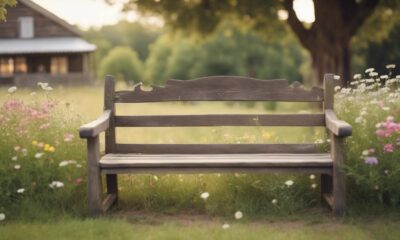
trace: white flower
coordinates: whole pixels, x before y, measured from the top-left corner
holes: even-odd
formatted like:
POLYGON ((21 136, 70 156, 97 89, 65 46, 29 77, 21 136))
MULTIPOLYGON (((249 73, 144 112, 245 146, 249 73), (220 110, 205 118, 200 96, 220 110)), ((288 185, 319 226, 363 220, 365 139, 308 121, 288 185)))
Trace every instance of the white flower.
POLYGON ((160 179, 155 175, 154 174, 153 178, 156 182, 157 181, 160 179))
POLYGON ((379 128, 383 125, 381 123, 377 123, 375 126, 377 128, 379 128))
POLYGON ((45 154, 42 152, 40 152, 35 154, 35 158, 39 159, 40 158, 45 154))
POLYGON ((77 164, 76 166, 77 168, 81 168, 83 166, 81 164, 77 164))
POLYGON ((388 79, 388 75, 383 75, 379 77, 382 79, 388 79))
POLYGON ((378 73, 376 72, 371 72, 370 71, 369 76, 373 77, 378 76, 378 73))
POLYGON ((291 180, 289 180, 285 182, 285 186, 286 185, 289 187, 293 185, 295 183, 291 180))
POLYGON ((334 89, 337 93, 341 88, 340 86, 335 86, 334 89))
POLYGON ((25 189, 23 188, 21 188, 17 190, 17 193, 21 193, 20 194, 24 193, 25 189))
POLYGON ((338 75, 334 75, 334 79, 336 80, 340 80, 340 76, 338 75))
POLYGON ((369 68, 365 70, 365 73, 373 72, 375 69, 373 68, 369 68))
POLYGON ((230 228, 230 225, 227 223, 226 223, 222 225, 222 229, 226 229, 230 228))
POLYGON ((313 174, 312 174, 308 177, 312 180, 316 179, 315 178, 315 175, 313 174))
POLYGON ((311 188, 315 189, 317 187, 317 183, 316 185, 315 183, 311 185, 311 188))
POLYGON ((278 200, 277 199, 273 199, 271 202, 273 203, 271 204, 277 204, 278 202, 278 200))
POLYGON ((29 151, 25 148, 24 147, 21 151, 24 157, 25 156, 26 156, 28 152, 29 151))
POLYGON ((208 192, 204 192, 202 193, 201 193, 200 197, 205 200, 209 197, 209 193, 208 192))
POLYGON ((59 181, 54 181, 50 183, 49 186, 49 187, 53 189, 56 188, 60 188, 64 187, 64 183, 59 181))
POLYGON ((5 220, 6 216, 4 213, 0 213, 0 221, 1 221, 5 220))
POLYGON ((323 144, 324 142, 324 140, 322 139, 317 139, 317 141, 316 139, 314 143, 317 144, 323 144))
POLYGON ((50 91, 54 89, 47 84, 49 83, 45 83, 39 82, 36 84, 42 88, 42 89, 46 91, 50 91))
POLYGON ((362 152, 363 157, 364 156, 368 156, 369 154, 369 150, 365 150, 363 151, 362 152))
POLYGON ((14 93, 17 89, 17 87, 16 86, 12 86, 14 87, 10 87, 7 91, 9 91, 7 92, 11 94, 14 93))
POLYGON ((394 121, 394 117, 392 116, 388 116, 386 120, 392 122, 394 121))
POLYGON ((240 211, 235 212, 235 216, 234 214, 235 218, 236 219, 241 219, 243 217, 243 213, 240 211))
POLYGON ((361 77, 361 74, 356 74, 352 77, 355 79, 361 79, 362 75, 361 77))
POLYGON ((382 107, 382 110, 387 111, 391 110, 390 109, 389 107, 382 107))
POLYGON ((360 116, 356 118, 355 121, 357 123, 362 123, 364 119, 363 120, 362 116, 360 116))
POLYGON ((59 163, 59 167, 63 167, 68 165, 70 163, 67 161, 62 161, 59 163))
POLYGON ((21 165, 18 164, 13 167, 18 170, 19 169, 21 168, 21 165))
POLYGON ((385 66, 387 67, 385 68, 389 69, 393 69, 397 66, 394 64, 390 64, 385 66))
POLYGON ((14 156, 10 159, 13 161, 17 161, 18 159, 18 157, 16 156, 14 156))

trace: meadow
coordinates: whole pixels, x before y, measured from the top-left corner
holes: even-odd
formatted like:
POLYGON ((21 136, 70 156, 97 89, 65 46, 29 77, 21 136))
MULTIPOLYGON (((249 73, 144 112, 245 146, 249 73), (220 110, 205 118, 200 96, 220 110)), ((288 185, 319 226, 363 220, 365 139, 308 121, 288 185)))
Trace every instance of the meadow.
MULTIPOLYGON (((346 170, 349 176, 349 211, 344 219, 333 219, 327 207, 319 200, 319 176, 311 175, 265 174, 208 174, 120 175, 120 202, 103 219, 91 220, 86 219, 86 197, 85 142, 79 139, 77 129, 83 123, 96 118, 102 112, 103 92, 102 86, 78 88, 56 88, 47 92, 42 86, 34 89, 19 89, 7 95, 8 88, 1 89, 0 101, 3 105, 0 156, 1 172, 0 212, 6 216, 0 223, 0 235, 10 239, 24 239, 24 234, 29 234, 33 238, 49 239, 57 237, 91 239, 100 236, 106 239, 156 239, 162 236, 167 239, 262 239, 266 236, 273 236, 277 239, 333 239, 397 239, 399 226, 398 201, 398 163, 390 160, 398 158, 396 123, 399 109, 398 96, 387 90, 369 91, 338 89, 338 113, 355 127, 355 135, 348 142, 348 164, 346 170), (376 129, 389 133, 388 127, 394 125, 394 129, 385 139, 377 138, 376 129), (380 164, 367 164, 366 158, 376 156, 380 164), (21 112, 36 116, 21 122, 21 112), (394 142, 392 151, 388 151, 390 142, 394 142), (353 100, 364 96, 363 102, 353 100), (240 211, 244 217, 234 217, 240 211), (386 100, 375 103, 374 98, 386 100), (42 113, 43 117, 37 117, 37 112, 42 113), (47 235, 37 234, 45 231, 47 235)), ((314 142, 320 144, 322 150, 327 146, 324 128, 216 127, 194 128, 143 128, 117 129, 117 142, 196 143, 269 143, 314 142)), ((318 111, 318 107, 307 104, 279 103, 228 103, 219 102, 211 104, 193 103, 121 104, 117 106, 117 114, 134 114, 141 115, 166 113, 174 114, 227 113, 262 113, 318 111)))

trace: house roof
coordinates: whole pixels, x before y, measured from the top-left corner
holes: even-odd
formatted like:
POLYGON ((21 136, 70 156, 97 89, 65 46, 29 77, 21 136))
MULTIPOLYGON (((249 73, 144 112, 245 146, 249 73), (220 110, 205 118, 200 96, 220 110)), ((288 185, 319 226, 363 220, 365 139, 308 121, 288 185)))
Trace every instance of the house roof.
POLYGON ((31 54, 54 53, 69 53, 90 52, 94 51, 97 47, 78 37, 60 37, 58 38, 42 38, 20 39, 0 39, 0 54, 6 55, 15 54, 31 54))
POLYGON ((59 24, 64 27, 76 34, 80 36, 82 34, 80 30, 77 28, 71 25, 64 20, 47 10, 46 9, 30 0, 19 0, 18 2, 23 4, 38 12, 42 14, 48 18, 59 24))

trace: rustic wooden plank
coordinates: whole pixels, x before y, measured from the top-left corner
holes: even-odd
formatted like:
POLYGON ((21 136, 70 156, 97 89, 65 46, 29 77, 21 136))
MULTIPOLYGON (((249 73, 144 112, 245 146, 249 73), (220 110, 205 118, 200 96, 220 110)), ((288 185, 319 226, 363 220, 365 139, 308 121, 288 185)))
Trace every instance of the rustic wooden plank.
POLYGON ((322 196, 323 198, 330 207, 333 208, 333 201, 334 203, 333 197, 331 193, 323 193, 322 196))
POLYGON ((328 154, 244 154, 219 154, 221 155, 204 154, 201 156, 188 154, 177 157, 173 155, 154 155, 132 154, 127 154, 123 157, 120 155, 109 154, 104 156, 100 161, 101 168, 147 168, 159 168, 164 167, 183 168, 187 167, 191 168, 224 167, 332 167, 332 160, 328 154))
POLYGON ((229 114, 225 115, 219 115, 215 114, 211 115, 170 115, 164 116, 160 115, 146 116, 115 116, 115 125, 121 127, 162 127, 185 126, 325 126, 325 115, 320 113, 316 114, 282 114, 260 115, 229 114))
POLYGON ((97 119, 80 127, 79 131, 81 139, 82 138, 89 138, 97 136, 99 134, 104 131, 109 127, 109 123, 111 116, 111 111, 109 110, 105 110, 101 116, 97 119))
POLYGON ((325 110, 326 128, 330 130, 331 132, 337 136, 344 137, 353 135, 352 134, 352 126, 346 122, 338 119, 333 111, 334 110, 325 110))
POLYGON ((344 138, 335 136, 336 135, 331 134, 331 151, 333 162, 333 170, 332 174, 333 180, 333 193, 332 191, 333 199, 333 208, 332 208, 334 215, 338 216, 342 216, 344 214, 346 205, 345 174, 343 170, 344 161, 343 142, 344 138))
POLYGON ((93 217, 99 216, 102 212, 102 189, 101 176, 99 162, 100 157, 99 144, 99 136, 94 136, 96 137, 91 137, 87 139, 87 159, 88 181, 88 202, 89 214, 93 217))
POLYGON ((254 154, 259 153, 315 153, 319 151, 315 144, 116 144, 115 153, 131 153, 154 154, 223 154, 225 153, 229 154, 252 153, 254 154))
POLYGON ((276 168, 271 167, 265 168, 261 167, 251 168, 239 168, 226 167, 222 168, 111 168, 101 169, 102 173, 107 174, 152 174, 177 173, 184 174, 207 173, 258 173, 262 174, 267 173, 296 173, 300 174, 311 173, 332 174, 332 168, 324 167, 307 167, 303 168, 297 167, 288 167, 284 168, 274 167, 276 168))
POLYGON ((324 110, 333 109, 334 105, 334 89, 335 85, 334 74, 325 74, 324 77, 324 110))
POLYGON ((140 85, 136 85, 133 91, 116 91, 115 102, 122 103, 147 102, 180 101, 272 101, 317 102, 323 101, 323 90, 319 88, 314 88, 310 90, 306 90, 297 85, 293 86, 289 86, 287 80, 263 80, 245 77, 229 76, 212 76, 191 80, 167 80, 165 87, 153 86, 151 91, 143 91, 140 85))
MULTIPOLYGON (((115 113, 115 105, 114 101, 115 87, 115 82, 113 77, 109 75, 105 76, 104 99, 104 110, 111 110, 111 116, 109 123, 109 127, 105 133, 105 152, 110 153, 114 151, 115 146, 116 142, 114 117, 115 113)), ((107 193, 109 194, 114 193, 117 199, 118 196, 118 180, 117 175, 113 174, 106 175, 106 179, 107 193)))
MULTIPOLYGON (((117 200, 117 195, 115 194, 107 194, 103 202, 102 203, 102 208, 103 212, 107 211, 117 200)), ((107 174, 110 175, 116 175, 114 174, 107 174)))

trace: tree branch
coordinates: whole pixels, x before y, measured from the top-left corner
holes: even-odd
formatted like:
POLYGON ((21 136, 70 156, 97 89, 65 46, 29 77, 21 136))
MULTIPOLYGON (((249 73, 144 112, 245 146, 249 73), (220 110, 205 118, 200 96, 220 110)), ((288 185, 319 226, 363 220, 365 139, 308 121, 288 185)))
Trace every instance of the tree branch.
POLYGON ((372 15, 380 0, 364 0, 362 3, 358 4, 356 11, 353 16, 355 16, 350 23, 350 27, 349 34, 350 37, 354 35, 357 31, 364 23, 370 15, 372 15))
POLYGON ((295 12, 293 8, 293 0, 284 0, 283 5, 286 10, 288 13, 288 18, 287 20, 289 25, 294 32, 298 37, 301 43, 306 49, 310 49, 311 45, 312 45, 310 41, 310 30, 305 29, 302 22, 298 19, 295 12))

